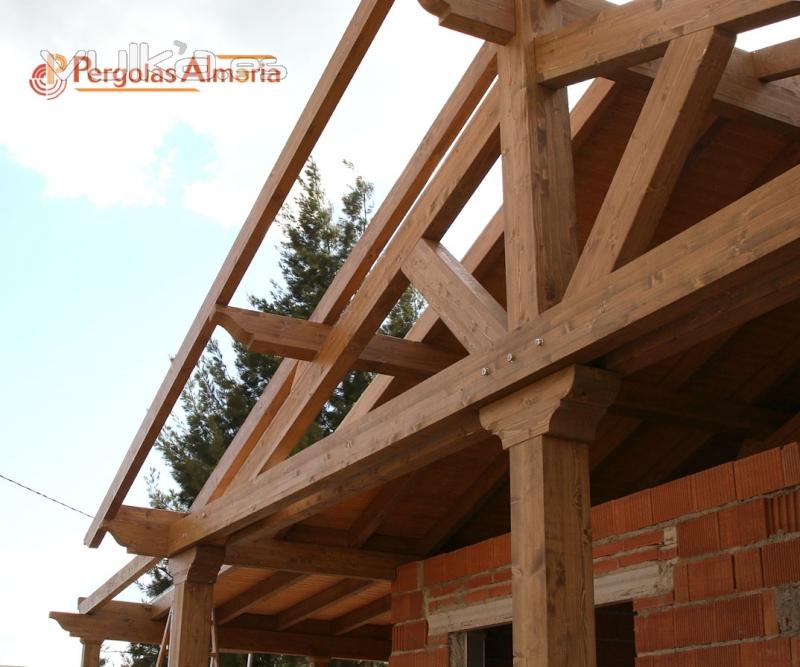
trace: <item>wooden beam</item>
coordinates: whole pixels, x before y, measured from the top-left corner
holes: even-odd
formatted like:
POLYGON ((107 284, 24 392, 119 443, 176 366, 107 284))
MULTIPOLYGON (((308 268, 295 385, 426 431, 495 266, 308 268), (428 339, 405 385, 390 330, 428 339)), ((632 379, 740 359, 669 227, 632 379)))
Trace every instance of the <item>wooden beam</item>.
POLYGON ((346 577, 375 581, 390 581, 395 578, 397 567, 414 559, 411 555, 393 554, 349 548, 329 546, 322 549, 317 545, 271 540, 264 540, 246 545, 235 545, 227 547, 223 562, 234 566, 346 577))
MULTIPOLYGON (((330 325, 268 313, 264 313, 226 306, 220 306, 216 309, 215 320, 250 351, 304 360, 313 360, 332 329, 330 325)), ((430 376, 462 357, 423 343, 380 334, 373 336, 353 365, 354 369, 389 375, 399 375, 406 374, 430 376)))
MULTIPOLYGON (((486 45, 480 49, 381 206, 346 260, 312 314, 310 320, 331 324, 335 322, 381 253, 469 117, 478 105, 496 75, 496 52, 494 47, 486 45)), ((242 465, 248 457, 281 406, 293 384, 297 365, 291 362, 283 362, 205 484, 193 506, 197 510, 209 501, 222 495, 238 474, 242 465)), ((272 460, 280 460, 276 454, 272 460)))
POLYGON ((594 224, 569 285, 568 296, 590 289, 596 280, 643 253, 648 247, 692 147, 702 126, 711 99, 733 49, 734 38, 712 28, 675 39, 670 44, 594 224))
POLYGON ((99 546, 103 536, 102 522, 112 517, 125 498, 213 332, 212 317, 215 305, 228 303, 310 155, 312 150, 392 5, 392 0, 362 0, 303 111, 210 289, 150 407, 86 535, 85 543, 93 548, 99 546))
POLYGON ((752 55, 756 76, 763 81, 768 82, 799 75, 800 71, 800 37, 785 42, 754 51, 752 55))
POLYGON ((507 333, 507 317, 503 308, 473 276, 449 252, 442 244, 422 238, 416 245, 402 266, 403 273, 422 294, 440 318, 467 350, 472 352, 490 349, 507 333))
POLYGON ((133 583, 141 576, 155 567, 159 561, 159 557, 141 556, 136 556, 89 596, 81 600, 78 605, 79 613, 90 613, 101 607, 133 583))
MULTIPOLYGON (((242 616, 238 623, 218 627, 218 641, 220 650, 225 653, 268 653, 293 655, 324 654, 343 659, 362 660, 387 660, 390 652, 390 641, 371 637, 333 636, 321 634, 276 632, 257 617, 242 616)), ((50 617, 58 622, 61 627, 75 637, 103 637, 110 640, 153 644, 157 645, 161 640, 165 625, 164 621, 151 620, 148 605, 113 601, 93 615, 63 612, 51 612, 50 617)))
POLYGON ((640 0, 625 5, 609 7, 592 18, 570 24, 537 37, 535 46, 536 68, 540 83, 555 86, 563 86, 637 65, 661 57, 673 39, 711 28, 718 28, 724 32, 736 33, 756 28, 800 14, 800 6, 792 0, 656 0, 640 0))
POLYGON ((519 327, 559 301, 563 295, 575 265, 577 255, 575 199, 570 122, 566 89, 549 89, 537 84, 537 58, 534 48, 534 37, 547 30, 556 30, 562 22, 559 3, 539 1, 525 2, 518 0, 516 4, 517 35, 498 54, 498 83, 501 104, 500 121, 502 152, 507 307, 509 329, 519 327))
POLYGON ((291 392, 237 476, 243 482, 252 479, 277 461, 282 461, 295 446, 352 363, 358 356, 409 283, 401 273, 401 264, 420 238, 440 239, 499 156, 499 138, 497 130, 497 94, 494 90, 489 92, 400 228, 329 335, 311 367, 298 377, 291 392))
POLYGON ((204 539, 229 534, 296 504, 317 508, 410 472, 424 456, 427 462, 454 451, 452 442, 443 450, 440 439, 425 437, 433 429, 442 428, 456 439, 465 435, 465 409, 501 395, 514 387, 540 378, 571 362, 587 363, 644 334, 660 328, 694 311, 700 304, 713 309, 716 301, 747 300, 754 277, 778 270, 797 276, 800 250, 800 167, 795 168, 614 272, 581 299, 562 302, 517 331, 512 331, 494 352, 473 354, 346 426, 249 483, 229 492, 227 497, 177 521, 171 528, 170 550, 177 551, 204 539), (530 345, 535 338, 541 338, 542 346, 530 345), (451 392, 455 384, 462 390, 451 392))
POLYGON ((421 6, 439 19, 439 25, 482 39, 499 44, 506 44, 513 36, 515 31, 514 0, 419 0, 421 6))
POLYGON ((248 611, 254 606, 284 590, 304 579, 306 575, 286 572, 277 572, 267 577, 226 602, 216 607, 215 612, 215 617, 220 626, 229 623, 248 611))
POLYGON ((101 655, 102 641, 91 639, 81 638, 82 650, 81 667, 100 667, 100 659, 101 655))
POLYGON ((211 641, 211 633, 213 602, 213 589, 222 561, 223 549, 216 547, 198 546, 171 558, 169 562, 169 570, 173 580, 174 597, 170 619, 169 656, 172 663, 181 667, 202 667, 209 658, 209 648, 211 641))
POLYGON ((337 618, 332 621, 332 634, 337 635, 345 634, 357 629, 371 622, 375 619, 388 613, 391 609, 391 596, 387 595, 374 601, 357 608, 352 611, 337 618))
POLYGON ((773 432, 785 418, 784 413, 720 397, 699 396, 685 390, 677 391, 627 380, 622 383, 619 395, 608 411, 612 414, 640 418, 662 420, 671 423, 678 423, 712 432, 723 432, 744 434, 756 437, 763 437, 773 432))
POLYGON ((358 592, 372 584, 361 580, 345 579, 279 613, 275 618, 275 630, 284 630, 306 619, 340 601, 340 599, 358 592))
POLYGON ((588 453, 587 442, 593 439, 596 427, 618 389, 618 379, 611 374, 583 367, 570 367, 480 410, 481 420, 485 427, 498 435, 504 447, 510 450, 513 639, 515 663, 519 667, 549 666, 556 667, 593 666, 595 662, 594 608, 588 453))

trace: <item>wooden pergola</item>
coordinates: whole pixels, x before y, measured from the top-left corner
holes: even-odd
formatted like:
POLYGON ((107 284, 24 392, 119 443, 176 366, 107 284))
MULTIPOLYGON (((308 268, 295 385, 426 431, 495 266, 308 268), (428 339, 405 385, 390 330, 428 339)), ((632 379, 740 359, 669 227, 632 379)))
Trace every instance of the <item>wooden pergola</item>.
POLYGON ((213 611, 221 651, 291 653, 315 658, 387 659, 391 649, 390 587, 399 565, 508 531, 512 534, 514 655, 519 667, 595 665, 590 505, 660 483, 677 475, 789 442, 800 433, 800 157, 800 68, 800 39, 750 53, 734 48, 737 33, 800 15, 797 0, 635 0, 619 7, 601 0, 419 0, 445 26, 485 41, 308 322, 229 307, 232 296, 392 5, 391 0, 362 0, 207 295, 86 536, 86 545, 97 548, 108 531, 136 557, 70 612, 50 615, 84 644, 84 667, 96 667, 103 639, 161 643, 168 613, 171 667, 207 666, 213 611), (252 349, 285 358, 187 514, 129 506, 123 501, 204 349, 218 325, 252 349), (496 160, 502 160, 503 205, 460 262, 440 241, 496 160), (373 370, 377 375, 338 431, 296 455, 289 454, 349 369, 373 370), (404 340, 375 333, 409 283, 423 294, 429 306, 404 340), (114 596, 163 558, 168 558, 175 585, 149 605, 113 601, 114 596), (570 114, 565 86, 595 79, 570 114))

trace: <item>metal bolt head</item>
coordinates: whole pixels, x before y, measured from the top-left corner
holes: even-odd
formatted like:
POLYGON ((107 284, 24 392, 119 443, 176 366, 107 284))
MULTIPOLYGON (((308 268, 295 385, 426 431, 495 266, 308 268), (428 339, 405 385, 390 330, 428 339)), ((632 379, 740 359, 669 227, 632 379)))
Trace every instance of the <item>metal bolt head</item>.
POLYGON ((543 346, 544 342, 545 341, 541 338, 536 338, 534 341, 535 345, 538 346, 543 346))
POLYGON ((512 353, 508 353, 506 356, 506 361, 510 363, 514 361, 514 356, 512 353))
POLYGON ((488 376, 490 373, 490 369, 487 367, 483 367, 481 370, 481 375, 484 376, 488 376))

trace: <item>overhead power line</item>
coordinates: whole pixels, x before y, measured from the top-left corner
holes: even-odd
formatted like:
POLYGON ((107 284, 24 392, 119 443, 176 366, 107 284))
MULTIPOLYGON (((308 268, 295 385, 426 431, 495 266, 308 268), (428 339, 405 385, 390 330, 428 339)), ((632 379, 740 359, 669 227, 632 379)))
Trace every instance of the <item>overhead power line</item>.
POLYGON ((0 474, 0 478, 1 478, 23 489, 35 494, 61 506, 91 519, 93 519, 93 516, 83 511, 58 500, 46 494, 29 487, 15 480, 0 474))

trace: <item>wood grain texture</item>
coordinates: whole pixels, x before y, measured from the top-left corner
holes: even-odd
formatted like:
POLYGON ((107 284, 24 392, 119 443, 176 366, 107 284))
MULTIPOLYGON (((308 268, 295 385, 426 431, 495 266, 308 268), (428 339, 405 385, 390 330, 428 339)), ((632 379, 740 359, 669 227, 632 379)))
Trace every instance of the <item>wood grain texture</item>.
POLYGON ((568 295, 590 289, 597 279, 642 254, 649 246, 658 223, 666 207, 685 162, 703 124, 706 112, 733 48, 734 38, 711 28, 671 41, 591 232, 576 267, 567 291, 568 295))
POLYGON ((798 38, 754 51, 752 55, 756 76, 761 80, 767 82, 786 78, 800 74, 800 38, 798 38))
POLYGON ((505 44, 513 37, 515 29, 514 0, 419 0, 421 6, 432 14, 438 17, 440 25, 475 37, 499 44, 505 44))

